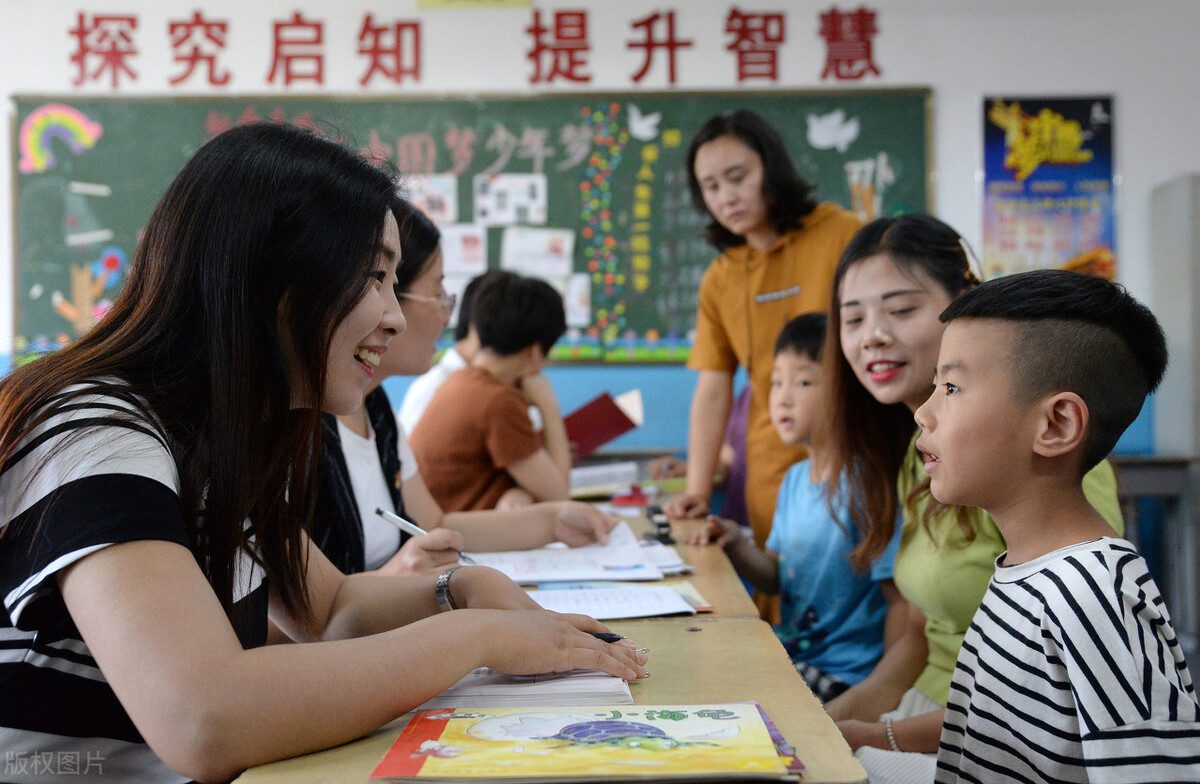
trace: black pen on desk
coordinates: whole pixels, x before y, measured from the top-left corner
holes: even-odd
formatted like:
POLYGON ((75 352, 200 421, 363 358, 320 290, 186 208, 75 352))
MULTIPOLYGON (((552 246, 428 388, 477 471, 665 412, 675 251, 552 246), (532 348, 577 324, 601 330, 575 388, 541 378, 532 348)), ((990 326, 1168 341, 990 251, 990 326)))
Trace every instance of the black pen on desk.
MULTIPOLYGON (((426 535, 428 532, 412 522, 392 512, 387 511, 381 508, 376 508, 376 514, 391 522, 401 530, 414 536, 426 535)), ((461 563, 469 565, 477 565, 475 561, 469 556, 457 550, 461 563)))
POLYGON ((621 635, 609 632, 591 632, 590 634, 594 637, 606 643, 615 643, 625 638, 621 635))

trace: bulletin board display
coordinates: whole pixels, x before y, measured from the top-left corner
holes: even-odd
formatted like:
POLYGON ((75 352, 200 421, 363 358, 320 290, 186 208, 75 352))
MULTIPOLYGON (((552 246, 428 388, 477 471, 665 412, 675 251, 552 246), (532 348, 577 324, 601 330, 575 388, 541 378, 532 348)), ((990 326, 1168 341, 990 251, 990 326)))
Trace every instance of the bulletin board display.
POLYGON ((855 210, 863 219, 928 209, 928 90, 875 91, 612 93, 421 97, 133 98, 22 96, 16 98, 14 145, 15 345, 18 360, 65 345, 103 318, 125 279, 141 232, 157 200, 182 165, 209 137, 237 124, 264 119, 313 127, 389 164, 400 174, 398 186, 441 226, 448 288, 458 290, 486 268, 505 268, 546 278, 564 294, 569 330, 553 351, 555 360, 594 362, 682 362, 689 354, 700 278, 716 252, 703 238, 704 221, 691 204, 683 162, 691 135, 712 115, 745 106, 779 128, 801 174, 816 186, 818 197, 855 210))

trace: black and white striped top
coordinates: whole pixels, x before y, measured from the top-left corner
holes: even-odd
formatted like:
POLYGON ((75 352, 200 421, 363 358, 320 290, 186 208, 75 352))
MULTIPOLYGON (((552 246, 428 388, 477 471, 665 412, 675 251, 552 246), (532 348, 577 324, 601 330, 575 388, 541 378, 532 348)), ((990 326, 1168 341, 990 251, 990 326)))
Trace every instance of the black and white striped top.
MULTIPOLYGON (((51 402, 59 408, 0 471, 0 528, 44 519, 41 525, 18 525, 20 536, 0 535, 0 586, 5 612, 0 614, 0 782, 80 781, 179 782, 188 779, 169 769, 147 746, 101 673, 66 609, 55 580, 56 573, 103 547, 135 540, 162 540, 190 546, 178 499, 179 481, 166 436, 136 408, 133 396, 118 390, 51 402), (115 424, 96 421, 116 416, 123 421, 115 424)), ((243 556, 233 597, 241 605, 233 617, 246 619, 236 631, 247 648, 265 640, 267 592, 261 569, 243 556)))
POLYGON ((1142 556, 1124 539, 1105 538, 1064 548, 1024 564, 998 567, 965 638, 953 677, 937 761, 937 782, 1200 782, 1200 706, 1167 610, 1142 556))

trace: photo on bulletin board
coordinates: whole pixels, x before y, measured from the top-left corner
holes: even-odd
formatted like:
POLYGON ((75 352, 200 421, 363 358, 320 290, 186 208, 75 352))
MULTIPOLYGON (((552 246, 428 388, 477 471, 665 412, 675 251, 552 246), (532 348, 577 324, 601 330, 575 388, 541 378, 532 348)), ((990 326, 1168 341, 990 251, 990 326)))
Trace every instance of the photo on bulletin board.
POLYGON ((986 278, 1039 268, 1070 268, 1113 279, 1116 265, 1112 97, 1060 98, 988 97, 983 103, 984 177, 982 266, 986 278))
POLYGON ((15 197, 15 341, 18 361, 68 344, 105 316, 124 283, 140 232, 158 199, 181 166, 205 141, 228 127, 262 119, 298 124, 334 136, 398 172, 398 186, 443 228, 447 273, 459 284, 487 268, 509 267, 544 276, 563 293, 569 308, 569 329, 551 354, 559 362, 684 362, 691 348, 700 278, 717 251, 703 239, 704 221, 692 206, 683 164, 689 139, 710 116, 739 108, 750 108, 779 129, 800 173, 815 186, 816 197, 854 210, 864 219, 928 209, 928 89, 901 90, 551 94, 507 96, 361 98, 356 96, 168 98, 18 96, 15 100, 17 134, 12 157, 15 197))

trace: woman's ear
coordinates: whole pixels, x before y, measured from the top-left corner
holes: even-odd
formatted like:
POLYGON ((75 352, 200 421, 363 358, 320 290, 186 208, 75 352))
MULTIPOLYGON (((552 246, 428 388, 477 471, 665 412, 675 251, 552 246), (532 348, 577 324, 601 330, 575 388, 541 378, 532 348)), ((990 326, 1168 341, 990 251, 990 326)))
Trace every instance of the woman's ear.
POLYGON ((1059 392, 1044 398, 1036 404, 1039 421, 1033 446, 1035 453, 1043 457, 1058 457, 1069 453, 1081 446, 1086 436, 1089 417, 1087 405, 1078 394, 1071 392, 1059 392))

